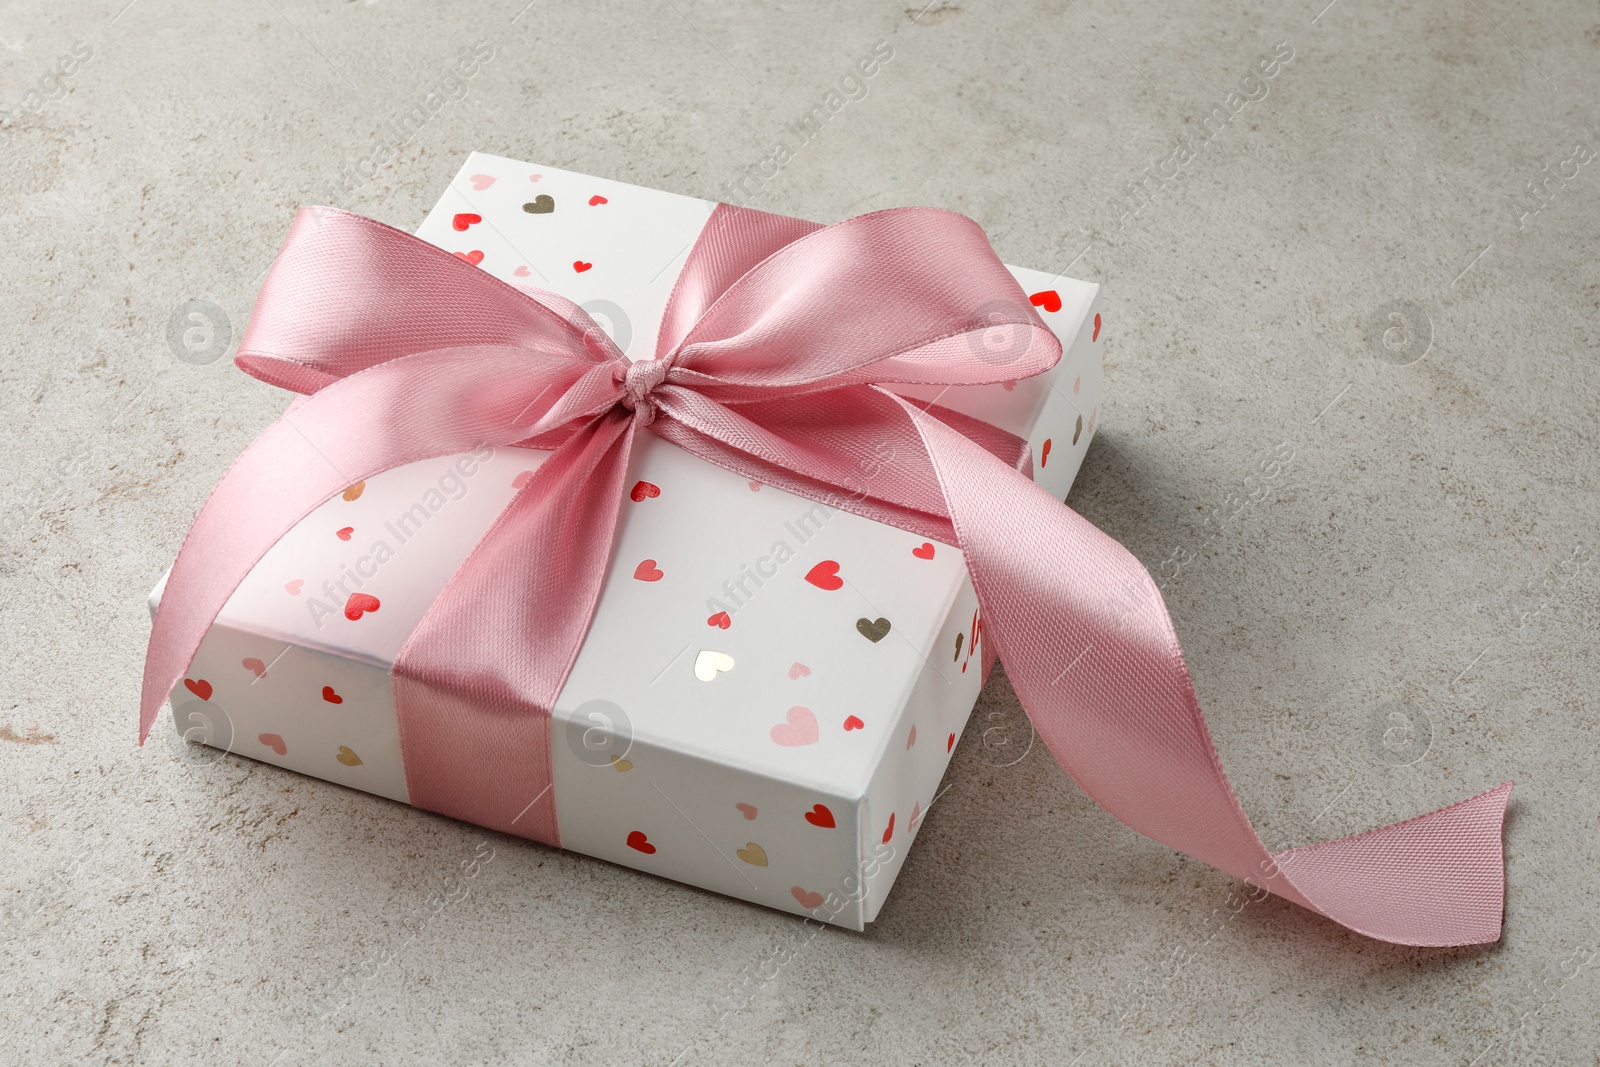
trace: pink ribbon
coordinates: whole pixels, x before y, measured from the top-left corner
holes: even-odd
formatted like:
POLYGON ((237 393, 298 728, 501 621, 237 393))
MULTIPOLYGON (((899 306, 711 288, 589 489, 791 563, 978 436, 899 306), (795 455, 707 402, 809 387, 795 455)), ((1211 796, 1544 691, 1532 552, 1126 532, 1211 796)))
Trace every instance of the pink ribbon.
POLYGON ((1331 842, 1271 853, 1251 827, 1219 762, 1158 589, 1130 553, 1030 481, 1026 443, 970 416, 905 399, 884 386, 989 384, 1041 373, 1059 360, 1060 347, 972 220, 936 209, 890 209, 825 227, 721 204, 692 250, 662 320, 655 360, 631 363, 573 303, 549 292, 517 289, 420 240, 360 216, 326 209, 302 209, 263 287, 236 362, 253 376, 304 394, 239 457, 201 510, 176 560, 153 628, 142 689, 141 742, 228 597, 267 550, 316 507, 352 483, 405 463, 500 444, 554 449, 466 560, 400 652, 392 674, 408 788, 414 805, 559 846, 550 757, 550 713, 585 636, 603 583, 633 438, 642 428, 741 475, 941 541, 964 551, 989 640, 1045 745, 1097 803, 1137 831, 1371 937, 1413 945, 1473 944, 1499 938, 1503 897, 1502 823, 1511 783, 1426 815, 1331 842), (867 455, 894 457, 863 490, 854 475, 867 455), (996 350, 979 339, 996 328, 996 307, 1007 344, 996 350))

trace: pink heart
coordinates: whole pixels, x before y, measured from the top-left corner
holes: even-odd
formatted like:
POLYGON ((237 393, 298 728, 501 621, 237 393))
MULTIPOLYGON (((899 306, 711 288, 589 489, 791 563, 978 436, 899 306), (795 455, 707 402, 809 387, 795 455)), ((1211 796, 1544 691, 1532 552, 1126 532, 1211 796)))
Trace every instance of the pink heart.
POLYGON ((474 189, 481 192, 493 185, 497 179, 492 176, 484 174, 475 174, 469 179, 474 189))
POLYGON ((791 893, 800 905, 807 910, 813 910, 822 906, 825 900, 823 894, 806 890, 800 886, 795 886, 791 888, 791 893))
POLYGON ((920 819, 921 813, 920 803, 915 803, 908 824, 910 829, 914 831, 916 828, 920 819))
POLYGON ((258 738, 259 742, 270 748, 279 756, 285 756, 287 749, 283 738, 279 735, 271 733, 261 733, 258 738))
POLYGON ((257 679, 265 678, 266 672, 266 666, 263 661, 258 658, 252 657, 246 658, 241 661, 243 667, 253 673, 257 679))
POLYGON ((518 266, 512 273, 517 277, 528 277, 531 273, 530 269, 526 266, 518 266))
POLYGON ((906 744, 906 749, 909 750, 914 746, 917 738, 917 731, 914 723, 910 729, 906 744))
POLYGON ((811 710, 802 706, 790 707, 787 713, 787 722, 774 725, 770 731, 771 738, 777 744, 788 747, 796 747, 816 743, 819 739, 819 729, 817 719, 811 710))
POLYGON ((645 559, 638 564, 633 576, 638 580, 646 582, 655 582, 661 580, 665 573, 656 566, 656 559, 645 559))
POLYGON ((744 802, 740 802, 735 805, 737 810, 740 811, 745 819, 752 821, 757 818, 757 808, 753 805, 744 802))
POLYGON ((512 481, 513 488, 520 490, 526 486, 533 476, 534 471, 528 470, 523 470, 516 475, 512 481))
POLYGON ((750 481, 748 484, 751 491, 759 491, 762 487, 762 483, 755 481, 750 481))
POLYGON ((788 675, 792 680, 811 675, 811 669, 806 665, 799 662, 794 662, 788 670, 788 675))
POLYGON ((541 180, 542 176, 543 175, 537 174, 530 175, 528 180, 532 182, 537 182, 541 180))

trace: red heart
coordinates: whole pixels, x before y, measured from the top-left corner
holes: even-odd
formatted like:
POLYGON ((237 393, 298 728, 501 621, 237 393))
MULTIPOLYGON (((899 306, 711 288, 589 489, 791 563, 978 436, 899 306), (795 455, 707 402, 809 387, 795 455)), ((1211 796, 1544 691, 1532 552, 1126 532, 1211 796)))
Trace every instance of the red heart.
POLYGON ((947 753, 952 750, 956 739, 956 733, 951 733, 947 740, 947 753))
POLYGON ((258 736, 260 743, 267 746, 280 756, 286 755, 286 745, 283 739, 280 735, 268 733, 263 733, 258 736))
POLYGON ((647 582, 659 581, 664 575, 663 571, 656 567, 656 561, 652 559, 645 559, 639 563, 634 573, 636 579, 647 582))
POLYGON ((343 541, 349 541, 353 534, 353 528, 348 526, 337 531, 336 536, 343 541))
POLYGON ((452 225, 455 230, 460 232, 464 232, 472 225, 482 222, 482 218, 480 215, 471 213, 458 213, 453 216, 452 225))
POLYGON ((344 611, 346 618, 352 621, 359 620, 365 612, 376 612, 380 606, 380 600, 368 594, 358 592, 352 594, 348 599, 344 611))
POLYGON ((857 715, 851 715, 843 722, 843 729, 848 732, 849 731, 864 729, 864 722, 857 715))
POLYGON ((641 480, 634 485, 629 494, 631 499, 636 502, 641 502, 647 498, 659 497, 661 490, 656 484, 641 480))
POLYGON ((1042 446, 1041 453, 1041 468, 1047 465, 1048 459, 1052 445, 1052 439, 1046 439, 1042 446))
POLYGON ((731 618, 726 611, 717 613, 707 618, 707 624, 725 630, 729 629, 731 625, 731 618))
POLYGON ((298 596, 305 584, 303 579, 295 579, 285 584, 286 591, 291 595, 298 596))
POLYGON ((455 256, 464 260, 473 265, 478 265, 484 260, 484 252, 477 250, 473 250, 469 252, 454 252, 455 256))
POLYGON ((757 817, 758 811, 755 806, 744 802, 740 802, 735 805, 736 809, 740 811, 746 820, 753 820, 757 817))
POLYGON ((657 850, 656 846, 649 841, 647 836, 644 832, 636 830, 629 833, 626 840, 627 846, 645 854, 654 854, 657 850))
POLYGON ((817 803, 812 810, 805 813, 805 819, 813 825, 822 828, 835 828, 836 824, 833 814, 827 806, 817 803))
POLYGON ((886 829, 882 837, 882 843, 887 844, 891 839, 893 834, 895 823, 895 814, 891 813, 886 829))
POLYGON ((800 905, 807 910, 812 910, 821 907, 825 899, 822 894, 809 891, 798 885, 791 888, 791 893, 800 905))
POLYGON ((189 691, 202 700, 209 700, 213 692, 213 686, 205 679, 195 680, 185 678, 184 685, 189 691))
POLYGON ((1045 311, 1053 313, 1060 311, 1062 304, 1058 291, 1051 289, 1032 294, 1029 301, 1035 306, 1042 307, 1045 311))
POLYGON ((1101 329, 1102 323, 1101 314, 1095 313, 1093 329, 1091 340, 1096 342, 1101 329))
POLYGON ((929 542, 925 542, 920 546, 913 549, 912 553, 915 557, 926 560, 933 559, 935 555, 935 549, 933 544, 929 542))
POLYGON ((579 260, 573 262, 573 269, 577 272, 581 273, 590 270, 594 264, 579 260))
POLYGON ((844 583, 842 579, 837 576, 840 566, 838 562, 831 560, 823 560, 809 570, 805 577, 806 581, 821 589, 830 591, 837 590, 843 587, 844 583))
POLYGON ((249 670, 259 679, 265 677, 266 671, 266 665, 258 658, 251 657, 246 658, 241 661, 242 666, 249 670))
POLYGON ((596 206, 608 203, 607 197, 598 194, 591 197, 588 202, 590 206, 596 206))
POLYGON ((325 685, 322 689, 322 699, 327 702, 333 704, 343 704, 343 698, 330 686, 325 685))

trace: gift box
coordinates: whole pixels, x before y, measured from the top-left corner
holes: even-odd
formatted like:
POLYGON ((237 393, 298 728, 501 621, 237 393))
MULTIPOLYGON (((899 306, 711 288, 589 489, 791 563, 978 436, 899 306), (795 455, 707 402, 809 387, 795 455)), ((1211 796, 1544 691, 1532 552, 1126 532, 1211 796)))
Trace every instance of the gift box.
MULTIPOLYGON (((551 715, 551 787, 563 847, 699 887, 858 930, 876 917, 932 802, 992 660, 971 581, 958 548, 745 478, 645 432, 636 438, 604 585, 591 624, 551 715)), ((225 603, 171 699, 177 732, 199 742, 404 803, 410 802, 390 670, 408 637, 475 546, 550 453, 530 448, 490 447, 404 465, 349 486, 283 535, 225 603)), ((508 283, 555 291, 581 307, 630 359, 648 359, 684 260, 717 206, 712 202, 488 155, 472 154, 416 235, 508 283)), ((1093 435, 1100 401, 1102 324, 1097 286, 1036 270, 1008 268, 1063 347, 1062 359, 1046 373, 989 386, 902 386, 896 392, 979 418, 1029 442, 1034 481, 1064 499, 1093 435)), ((858 466, 863 486, 896 457, 870 446, 858 466)))

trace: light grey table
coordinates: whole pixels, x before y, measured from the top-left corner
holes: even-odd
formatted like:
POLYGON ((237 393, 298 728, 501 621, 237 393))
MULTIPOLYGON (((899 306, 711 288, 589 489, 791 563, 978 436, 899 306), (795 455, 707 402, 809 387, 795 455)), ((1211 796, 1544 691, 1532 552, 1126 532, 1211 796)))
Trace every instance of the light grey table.
POLYGON ((1592 4, 1199 3, 771 4, 236 0, 200 9, 168 0, 8 0, 0 44, 0 276, 4 599, 0 603, 0 1060, 9 1063, 1308 1063, 1597 1063, 1596 766, 1600 280, 1600 15, 1592 4), (1475 950, 1419 951, 1372 943, 1277 900, 1231 912, 1232 880, 1131 833, 1094 807, 1035 745, 1003 676, 988 687, 947 782, 882 918, 865 936, 827 929, 594 861, 504 840, 467 898, 402 932, 482 832, 245 760, 184 758, 168 736, 135 748, 135 702, 147 622, 143 600, 213 482, 286 399, 235 371, 203 331, 169 345, 168 321, 189 300, 207 301, 234 341, 295 206, 328 199, 410 229, 472 148, 827 221, 896 203, 945 205, 981 220, 1006 261, 1068 271, 1107 287, 1108 403, 1073 502, 1136 553, 1161 582, 1232 780, 1272 846, 1323 839, 1420 812, 1514 777, 1504 940, 1475 950), (894 53, 868 81, 844 80, 880 40, 894 53), (1273 451, 1293 457, 1267 482, 1246 478, 1273 451))

